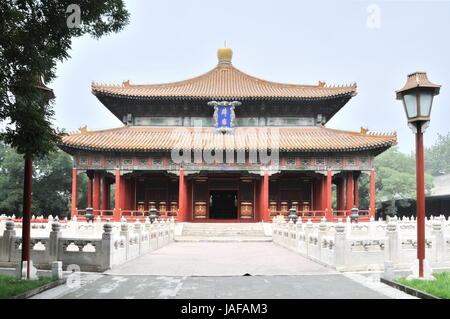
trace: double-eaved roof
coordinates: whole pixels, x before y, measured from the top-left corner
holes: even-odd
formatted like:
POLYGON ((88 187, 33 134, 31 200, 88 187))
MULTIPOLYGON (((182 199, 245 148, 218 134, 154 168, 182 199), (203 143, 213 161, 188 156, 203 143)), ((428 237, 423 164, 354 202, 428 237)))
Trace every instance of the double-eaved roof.
POLYGON ((222 134, 213 128, 181 127, 177 128, 171 127, 155 127, 125 126, 120 128, 90 132, 85 130, 64 137, 62 142, 61 147, 68 151, 79 150, 104 151, 142 152, 159 151, 169 151, 173 149, 226 150, 278 149, 282 151, 317 152, 325 152, 330 151, 334 152, 351 151, 374 150, 379 153, 396 143, 396 134, 379 134, 364 132, 353 132, 331 129, 320 126, 316 127, 274 128, 251 127, 253 128, 237 127, 233 133, 222 134))
POLYGON ((287 84, 268 81, 257 78, 240 71, 231 64, 231 49, 223 48, 219 50, 219 62, 217 66, 205 74, 187 80, 162 84, 132 85, 127 81, 120 85, 107 85, 92 83, 92 93, 97 96, 110 96, 126 98, 149 99, 176 99, 181 100, 185 99, 230 100, 294 100, 325 99, 346 96, 353 97, 356 93, 356 84, 337 86, 326 86, 323 81, 316 85, 287 84), (228 49, 230 56, 226 56, 228 49))
MULTIPOLYGON (((371 150, 374 154, 378 154, 396 143, 396 134, 379 134, 369 133, 365 130, 353 132, 330 129, 323 126, 307 127, 237 127, 233 132, 224 134, 217 132, 215 128, 144 126, 124 126, 119 128, 97 131, 82 130, 63 137, 60 147, 71 153, 81 150, 100 151, 137 152, 167 151, 176 148, 185 148, 208 150, 228 150, 277 149, 281 151, 316 152, 339 152, 371 150)), ((173 101, 190 99, 197 100, 236 100, 240 101, 251 100, 281 100, 285 101, 343 99, 344 103, 356 94, 356 84, 345 86, 326 86, 324 82, 314 85, 285 84, 262 80, 244 73, 231 65, 232 50, 228 48, 221 48, 218 53, 219 63, 214 69, 200 76, 183 81, 164 84, 135 85, 125 82, 121 85, 108 85, 92 84, 92 91, 98 97, 116 97, 119 105, 126 101, 120 99, 169 100, 173 101)), ((341 104, 330 101, 333 105, 341 104)))

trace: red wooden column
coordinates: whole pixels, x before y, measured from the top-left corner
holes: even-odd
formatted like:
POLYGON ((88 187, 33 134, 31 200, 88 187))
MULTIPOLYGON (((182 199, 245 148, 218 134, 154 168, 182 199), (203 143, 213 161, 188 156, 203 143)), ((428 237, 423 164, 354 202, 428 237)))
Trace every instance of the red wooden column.
POLYGON ((260 213, 262 188, 262 181, 258 180, 254 183, 255 204, 254 211, 254 219, 257 221, 261 220, 260 219, 260 213))
POLYGON ((101 186, 101 180, 100 173, 95 171, 94 176, 93 203, 93 207, 94 211, 99 210, 100 210, 100 206, 101 186))
POLYGON ((73 168, 72 175, 72 189, 71 208, 71 213, 72 217, 77 215, 77 169, 75 168, 73 168))
POLYGON ((91 208, 93 207, 92 193, 93 191, 93 178, 88 173, 88 182, 87 199, 87 206, 91 208))
POLYGON ((332 221, 332 171, 330 170, 327 171, 326 184, 326 220, 330 222, 332 221))
POLYGON ((187 195, 186 192, 186 187, 185 183, 184 170, 180 168, 179 183, 179 203, 177 221, 180 222, 184 222, 187 220, 187 216, 186 209, 187 209, 186 204, 186 200, 185 200, 187 195))
POLYGON ((108 210, 109 208, 109 186, 110 186, 108 181, 107 180, 106 176, 105 175, 102 179, 101 204, 101 209, 104 210, 108 210))
POLYGON ((111 208, 110 200, 111 198, 110 193, 111 195, 111 184, 112 184, 110 180, 106 180, 106 184, 105 188, 106 194, 105 192, 105 197, 104 201, 106 206, 105 207, 106 210, 110 210, 111 208))
POLYGON ((370 196, 369 215, 371 217, 375 217, 375 202, 376 198, 375 187, 375 172, 373 169, 370 173, 370 196))
POLYGON ((341 198, 341 194, 340 181, 338 180, 335 181, 336 189, 336 206, 337 210, 340 210, 341 198))
POLYGON ((121 204, 120 206, 121 200, 121 194, 120 190, 121 186, 121 181, 120 170, 116 168, 115 177, 115 203, 113 217, 114 221, 120 221, 121 215, 121 204))
POLYGON ((346 183, 346 210, 351 210, 353 207, 354 201, 353 196, 354 192, 353 187, 353 172, 347 172, 346 183))
POLYGON ((344 179, 340 178, 337 183, 336 191, 337 193, 337 209, 340 210, 344 210, 345 208, 345 188, 344 179))
POLYGON ((354 191, 354 207, 360 208, 359 207, 359 173, 354 173, 353 177, 354 191))
POLYGON ((31 226, 32 194, 32 157, 25 157, 24 177, 23 198, 23 206, 22 229, 22 252, 20 268, 20 278, 22 279, 23 262, 26 260, 27 264, 26 279, 30 279, 30 258, 31 254, 30 250, 31 238, 31 226))
POLYGON ((120 192, 120 207, 122 211, 124 210, 128 210, 129 208, 127 202, 128 201, 127 194, 127 186, 128 180, 123 176, 122 176, 119 190, 120 192))
POLYGON ((321 189, 321 210, 325 210, 327 206, 327 176, 322 176, 321 189))
POLYGON ((130 182, 131 189, 130 194, 131 209, 135 210, 137 209, 136 196, 136 179, 133 175, 133 177, 130 182))
POLYGON ((269 207, 269 180, 268 171, 266 170, 265 169, 264 174, 262 187, 261 202, 261 220, 265 222, 270 222, 269 207))
POLYGON ((321 184, 321 180, 315 179, 313 183, 313 201, 312 210, 320 210, 320 200, 321 196, 320 194, 322 189, 321 184))

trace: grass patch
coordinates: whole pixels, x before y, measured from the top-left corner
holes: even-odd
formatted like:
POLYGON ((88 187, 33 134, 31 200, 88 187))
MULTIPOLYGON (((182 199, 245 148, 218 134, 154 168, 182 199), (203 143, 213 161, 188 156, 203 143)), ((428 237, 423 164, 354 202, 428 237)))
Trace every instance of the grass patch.
POLYGON ((432 275, 437 279, 435 280, 419 280, 421 279, 408 280, 404 277, 400 278, 395 281, 406 286, 419 290, 441 298, 450 299, 450 272, 443 272, 441 273, 436 273, 432 275))
POLYGON ((34 289, 52 282, 58 279, 55 277, 40 277, 36 280, 17 280, 14 276, 6 275, 0 275, 0 299, 4 299, 8 298, 13 297, 27 291, 34 289))

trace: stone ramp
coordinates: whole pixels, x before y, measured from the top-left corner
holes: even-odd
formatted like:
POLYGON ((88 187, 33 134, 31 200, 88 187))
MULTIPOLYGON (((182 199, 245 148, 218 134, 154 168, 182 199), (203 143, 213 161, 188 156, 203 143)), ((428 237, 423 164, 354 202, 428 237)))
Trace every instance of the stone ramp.
POLYGON ((175 236, 175 241, 182 242, 262 242, 272 241, 272 237, 265 234, 263 223, 184 223, 181 236, 175 236))
POLYGON ((272 242, 233 242, 229 243, 207 242, 181 242, 173 243, 121 265, 114 267, 105 273, 115 275, 143 275, 166 276, 241 276, 248 274, 255 276, 260 275, 297 275, 320 274, 337 274, 336 270, 316 263, 272 242))

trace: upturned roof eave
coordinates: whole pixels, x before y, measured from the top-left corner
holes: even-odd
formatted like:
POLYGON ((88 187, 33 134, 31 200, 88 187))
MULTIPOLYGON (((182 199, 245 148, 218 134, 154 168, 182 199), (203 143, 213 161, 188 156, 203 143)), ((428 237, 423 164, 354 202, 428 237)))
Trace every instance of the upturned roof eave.
POLYGON ((99 90, 92 90, 92 92, 97 98, 104 97, 109 97, 128 100, 155 101, 166 101, 170 100, 181 101, 200 101, 223 100, 257 101, 310 101, 331 100, 345 97, 352 98, 358 94, 354 91, 347 92, 323 96, 312 96, 308 97, 302 96, 234 96, 236 95, 224 96, 215 95, 207 96, 172 96, 166 95, 154 96, 150 96, 128 95, 106 92, 99 90))
MULTIPOLYGON (((342 152, 350 152, 373 151, 378 151, 377 154, 378 154, 395 145, 397 143, 390 143, 388 142, 381 145, 360 147, 346 148, 321 148, 313 149, 315 148, 307 149, 296 148, 286 149, 280 149, 281 152, 292 153, 294 152, 299 153, 319 153, 342 152)), ((172 149, 158 148, 103 148, 99 147, 79 146, 71 144, 66 144, 62 143, 57 146, 65 151, 67 151, 72 154, 73 153, 68 150, 79 151, 112 152, 123 152, 127 153, 140 152, 144 153, 157 152, 170 152, 172 149)), ((244 148, 246 149, 237 148, 236 151, 251 151, 255 149, 244 148)), ((200 150, 200 148, 193 148, 193 150, 200 150)), ((205 148, 201 150, 205 150, 208 151, 209 149, 205 148)), ((221 149, 226 151, 226 148, 221 149)))

